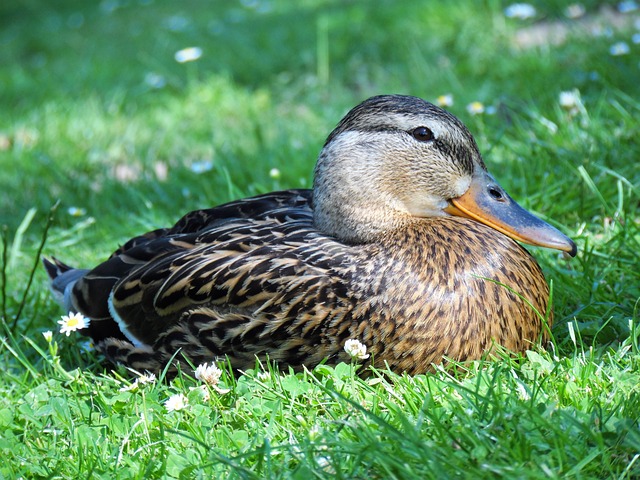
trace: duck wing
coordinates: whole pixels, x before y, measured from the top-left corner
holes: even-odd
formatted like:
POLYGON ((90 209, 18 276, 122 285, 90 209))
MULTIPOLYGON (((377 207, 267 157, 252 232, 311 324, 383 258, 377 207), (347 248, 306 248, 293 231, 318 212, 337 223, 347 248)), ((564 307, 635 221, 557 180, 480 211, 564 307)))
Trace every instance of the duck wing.
POLYGON ((314 318, 316 325, 332 311, 348 312, 341 303, 348 302, 342 277, 345 262, 344 245, 317 232, 313 226, 310 190, 290 190, 237 201, 214 208, 192 212, 184 217, 172 228, 157 230, 131 240, 119 249, 105 262, 83 276, 73 288, 74 302, 80 311, 94 320, 106 320, 117 330, 111 337, 122 338, 121 332, 135 345, 153 346, 170 331, 187 327, 185 319, 195 312, 219 330, 219 335, 230 341, 229 332, 242 323, 243 345, 252 334, 256 348, 272 349, 262 344, 277 342, 294 323, 302 324, 307 318, 314 318))

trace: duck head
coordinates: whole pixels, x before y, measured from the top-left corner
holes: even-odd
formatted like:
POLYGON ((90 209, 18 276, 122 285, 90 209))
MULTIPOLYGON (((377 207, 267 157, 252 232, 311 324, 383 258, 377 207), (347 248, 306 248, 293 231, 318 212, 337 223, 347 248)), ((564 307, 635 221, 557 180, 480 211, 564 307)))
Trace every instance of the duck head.
POLYGON ((345 116, 329 136, 321 152, 315 169, 314 186, 314 221, 318 229, 345 242, 354 244, 371 242, 418 218, 432 217, 463 216, 487 225, 520 242, 564 251, 574 256, 577 250, 576 245, 567 236, 518 205, 488 172, 474 138, 461 121, 441 108, 416 97, 397 95, 385 95, 370 98, 354 108, 345 116))

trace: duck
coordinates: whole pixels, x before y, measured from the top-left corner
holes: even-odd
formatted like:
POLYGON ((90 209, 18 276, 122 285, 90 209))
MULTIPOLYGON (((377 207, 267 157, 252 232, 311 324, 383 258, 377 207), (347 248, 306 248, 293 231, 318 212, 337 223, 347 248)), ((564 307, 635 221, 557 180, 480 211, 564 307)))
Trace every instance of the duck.
POLYGON ((365 346, 370 357, 359 363, 409 374, 425 373, 442 364, 487 358, 499 351, 522 352, 547 340, 553 320, 548 284, 538 262, 520 243, 553 249, 575 256, 578 248, 571 239, 515 202, 488 171, 478 147, 468 128, 454 115, 416 96, 382 95, 369 98, 350 110, 327 137, 316 163, 312 189, 293 189, 264 194, 185 214, 173 227, 161 228, 132 238, 93 269, 75 269, 54 257, 44 260, 53 291, 67 312, 79 312, 91 321, 82 332, 111 363, 139 371, 153 372, 225 360, 238 372, 256 368, 257 362, 268 361, 287 371, 352 361, 344 343, 355 339, 365 346))

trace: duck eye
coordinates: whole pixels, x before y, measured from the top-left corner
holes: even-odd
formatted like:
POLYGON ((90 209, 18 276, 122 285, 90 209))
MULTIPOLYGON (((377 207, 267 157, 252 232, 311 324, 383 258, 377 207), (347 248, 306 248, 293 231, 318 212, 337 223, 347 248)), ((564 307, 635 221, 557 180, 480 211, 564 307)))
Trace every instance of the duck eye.
POLYGON ((423 127, 418 127, 412 131, 412 136, 417 140, 422 142, 426 142, 430 141, 434 139, 434 134, 429 128, 422 126, 423 127))

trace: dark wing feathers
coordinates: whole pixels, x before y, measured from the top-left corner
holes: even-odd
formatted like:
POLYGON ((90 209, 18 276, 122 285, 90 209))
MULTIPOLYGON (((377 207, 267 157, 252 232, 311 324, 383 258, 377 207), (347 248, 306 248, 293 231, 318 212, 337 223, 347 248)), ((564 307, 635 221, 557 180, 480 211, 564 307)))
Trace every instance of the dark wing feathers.
MULTIPOLYGON (((256 351, 276 343, 302 329, 302 338, 323 323, 305 321, 312 317, 318 320, 338 311, 347 316, 352 306, 343 304, 349 296, 342 290, 348 284, 341 275, 349 271, 343 245, 317 233, 313 227, 310 190, 291 190, 233 202, 213 209, 196 211, 184 216, 173 228, 157 230, 131 240, 77 283, 74 290, 80 310, 95 318, 109 317, 108 298, 113 293, 113 306, 127 328, 138 340, 150 345, 184 343, 186 317, 191 329, 196 324, 215 333, 207 342, 218 343, 217 348, 241 348, 237 343, 253 345, 247 353, 252 359, 256 351), (287 323, 277 319, 290 319, 287 323)), ((197 334, 201 341, 208 335, 197 334)))
POLYGON ((262 313, 278 311, 279 317, 292 318, 293 312, 283 315, 283 309, 301 308, 308 295, 308 290, 323 282, 327 288, 337 282, 337 275, 323 256, 315 255, 316 261, 308 262, 308 256, 331 240, 311 234, 311 218, 280 224, 274 221, 252 221, 252 228, 238 227, 240 234, 231 239, 215 242, 215 232, 200 236, 192 248, 179 251, 134 270, 114 287, 113 303, 120 316, 125 319, 130 331, 145 343, 155 342, 159 333, 177 322, 185 311, 200 306, 212 308, 221 314, 238 313, 254 316, 262 313), (265 244, 248 248, 247 238, 255 244, 259 239, 265 244), (149 329, 149 320, 156 322, 155 328, 149 329))
POLYGON ((235 201, 209 209, 197 210, 186 215, 177 222, 175 226, 168 230, 166 234, 170 235, 202 232, 223 227, 233 221, 241 219, 257 220, 277 217, 284 218, 288 212, 295 216, 299 211, 308 211, 311 207, 312 195, 311 190, 286 190, 243 199, 235 201))

